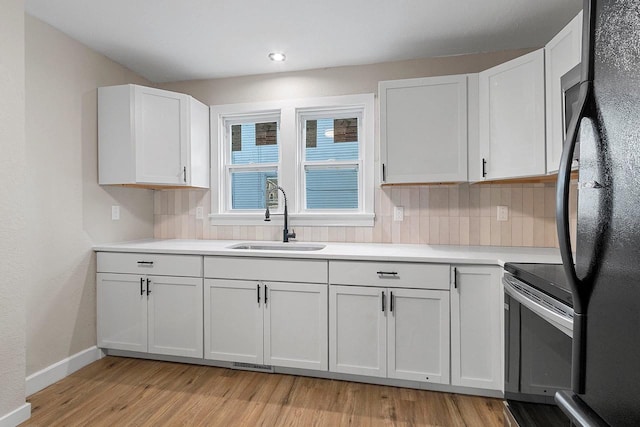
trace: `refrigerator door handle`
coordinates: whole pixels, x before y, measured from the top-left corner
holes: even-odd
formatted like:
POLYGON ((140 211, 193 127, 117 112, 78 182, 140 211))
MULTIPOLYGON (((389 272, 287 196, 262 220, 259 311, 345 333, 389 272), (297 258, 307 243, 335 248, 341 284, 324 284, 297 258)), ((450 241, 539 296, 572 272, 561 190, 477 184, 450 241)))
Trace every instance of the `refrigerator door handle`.
POLYGON ((579 96, 577 114, 573 116, 570 122, 567 137, 564 143, 559 169, 557 181, 556 200, 556 220, 559 246, 566 276, 574 294, 574 310, 579 313, 583 312, 582 302, 578 292, 580 283, 576 272, 570 238, 569 215, 569 190, 571 175, 571 166, 581 122, 585 115, 585 109, 590 92, 591 87, 591 82, 582 82, 579 96))
POLYGON ((569 216, 569 189, 571 174, 571 166, 582 119, 591 120, 586 115, 588 101, 591 97, 592 82, 586 81, 581 83, 579 96, 577 113, 571 120, 564 145, 558 173, 556 199, 556 218, 559 246, 566 277, 572 290, 574 307, 573 344, 572 359, 572 388, 575 393, 584 393, 585 388, 586 346, 586 309, 588 296, 584 286, 578 278, 575 266, 570 237, 569 216))

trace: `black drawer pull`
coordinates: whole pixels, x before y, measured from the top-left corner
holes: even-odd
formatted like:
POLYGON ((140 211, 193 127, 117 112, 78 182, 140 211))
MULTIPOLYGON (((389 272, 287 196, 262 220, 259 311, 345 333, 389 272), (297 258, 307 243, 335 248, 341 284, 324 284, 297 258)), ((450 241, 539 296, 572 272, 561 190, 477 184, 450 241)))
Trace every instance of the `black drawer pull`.
POLYGON ((375 273, 380 276, 390 275, 393 276, 397 276, 398 274, 398 272, 390 271, 392 272, 378 271, 375 273))
POLYGON ((151 266, 155 263, 152 261, 137 261, 137 264, 142 265, 147 265, 151 266))

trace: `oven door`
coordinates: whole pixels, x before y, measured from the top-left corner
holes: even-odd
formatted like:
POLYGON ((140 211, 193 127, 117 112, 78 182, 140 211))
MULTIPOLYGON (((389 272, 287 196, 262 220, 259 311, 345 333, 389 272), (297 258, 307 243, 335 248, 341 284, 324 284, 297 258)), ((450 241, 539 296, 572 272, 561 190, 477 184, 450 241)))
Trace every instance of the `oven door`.
POLYGON ((572 326, 572 309, 506 272, 503 278, 505 294, 505 349, 506 353, 505 392, 507 399, 534 402, 553 403, 553 397, 556 391, 569 389, 571 384, 572 326))
POLYGON ((572 339, 570 335, 573 326, 571 320, 572 309, 555 300, 550 300, 549 296, 523 282, 506 272, 502 280, 505 292, 504 298, 505 342, 505 382, 504 386, 506 419, 511 421, 511 425, 524 427, 543 426, 569 426, 569 420, 556 405, 553 398, 556 391, 570 389, 571 379, 571 351, 572 339))
POLYGON ((505 298, 505 349, 506 353, 505 392, 506 398, 522 401, 554 404, 553 398, 556 391, 570 389, 571 385, 571 368, 572 338, 506 293, 505 298))

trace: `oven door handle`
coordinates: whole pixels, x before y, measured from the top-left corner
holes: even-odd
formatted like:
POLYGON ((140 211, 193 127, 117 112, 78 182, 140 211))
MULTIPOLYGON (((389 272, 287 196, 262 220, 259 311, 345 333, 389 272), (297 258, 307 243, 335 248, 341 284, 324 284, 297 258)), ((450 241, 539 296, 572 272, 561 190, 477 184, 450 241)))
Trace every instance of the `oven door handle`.
POLYGON ((538 315, 565 334, 572 338, 573 336, 573 326, 572 322, 564 318, 558 314, 538 304, 525 296, 520 292, 511 286, 510 282, 505 278, 503 278, 504 291, 521 304, 533 312, 538 315))

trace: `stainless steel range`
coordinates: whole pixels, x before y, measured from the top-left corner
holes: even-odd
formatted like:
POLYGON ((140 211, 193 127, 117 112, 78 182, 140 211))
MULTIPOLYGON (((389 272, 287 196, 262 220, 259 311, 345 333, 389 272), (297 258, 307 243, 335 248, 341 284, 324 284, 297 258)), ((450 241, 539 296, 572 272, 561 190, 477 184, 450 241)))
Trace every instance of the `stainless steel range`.
POLYGON ((571 292, 566 282, 563 267, 559 264, 524 264, 506 263, 503 281, 505 296, 505 395, 506 400, 505 425, 526 427, 545 426, 568 426, 569 420, 554 403, 554 392, 571 387, 571 362, 573 323, 573 305, 571 292))

